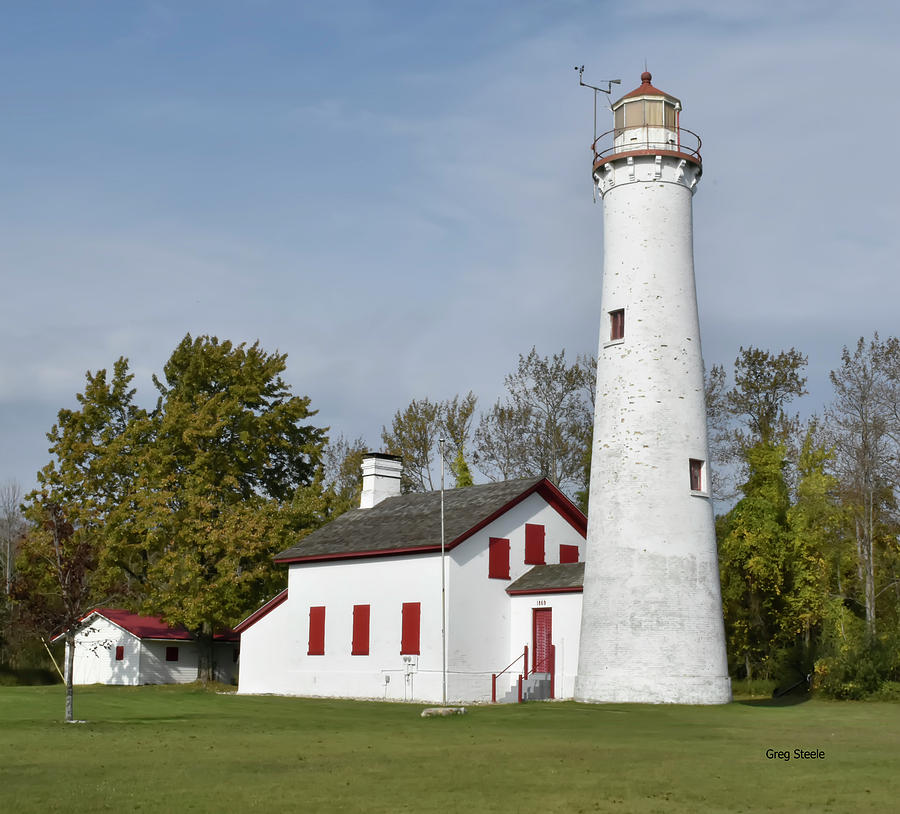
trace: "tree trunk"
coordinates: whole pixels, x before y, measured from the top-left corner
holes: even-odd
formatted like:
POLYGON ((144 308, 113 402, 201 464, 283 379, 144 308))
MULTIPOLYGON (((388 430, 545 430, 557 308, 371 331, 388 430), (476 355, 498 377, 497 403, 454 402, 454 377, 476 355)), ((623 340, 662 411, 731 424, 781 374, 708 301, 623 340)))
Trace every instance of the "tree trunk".
POLYGON ((875 597, 874 552, 874 497, 870 489, 867 499, 867 512, 864 545, 863 549, 865 570, 865 601, 867 632, 870 638, 874 638, 876 630, 875 597))
POLYGON ((66 651, 65 684, 66 693, 65 708, 65 722, 72 722, 74 719, 74 713, 73 708, 74 704, 73 675, 75 648, 75 633, 72 627, 65 633, 66 651))
POLYGON ((213 636, 212 631, 205 622, 197 634, 198 660, 198 680, 205 684, 214 680, 213 649, 213 636))

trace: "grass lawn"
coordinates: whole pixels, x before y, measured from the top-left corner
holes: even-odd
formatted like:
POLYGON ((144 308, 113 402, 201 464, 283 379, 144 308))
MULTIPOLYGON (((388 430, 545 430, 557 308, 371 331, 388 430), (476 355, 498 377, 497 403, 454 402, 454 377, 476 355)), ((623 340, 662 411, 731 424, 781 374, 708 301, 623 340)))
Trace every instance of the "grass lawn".
POLYGON ((76 688, 75 713, 88 724, 62 724, 63 690, 57 687, 0 687, 0 812, 207 812, 280 811, 291 812, 620 812, 857 812, 897 810, 900 791, 900 704, 812 702, 782 705, 741 701, 724 707, 695 707, 545 703, 473 708, 462 717, 421 719, 419 705, 220 695, 194 687, 76 688), (823 750, 824 760, 795 760, 793 749, 823 750), (791 760, 766 759, 769 748, 791 752, 791 760))

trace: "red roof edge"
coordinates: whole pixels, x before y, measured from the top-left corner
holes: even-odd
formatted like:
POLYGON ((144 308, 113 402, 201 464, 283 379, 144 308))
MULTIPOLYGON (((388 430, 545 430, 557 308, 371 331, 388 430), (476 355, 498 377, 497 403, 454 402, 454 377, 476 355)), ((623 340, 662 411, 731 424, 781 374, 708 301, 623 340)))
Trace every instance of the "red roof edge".
POLYGON ((542 479, 511 500, 487 517, 449 543, 446 548, 452 548, 461 543, 536 492, 580 533, 582 537, 586 537, 587 520, 575 504, 570 501, 553 483, 546 478, 542 479))
POLYGON ((583 586, 575 587, 548 588, 540 589, 520 589, 512 590, 508 588, 506 591, 509 595, 538 595, 549 594, 568 593, 583 592, 583 586))
MULTIPOLYGON (((430 544, 426 546, 415 546, 409 547, 340 553, 303 556, 278 559, 273 560, 278 564, 289 564, 298 563, 374 557, 379 556, 390 556, 408 554, 428 553, 440 550, 440 545, 430 544)), ((450 549, 449 543, 444 549, 450 549)))
MULTIPOLYGON (((196 639, 188 630, 181 626, 171 626, 167 624, 159 616, 144 616, 122 609, 96 607, 87 612, 78 619, 76 627, 93 615, 98 615, 115 625, 140 639, 150 639, 166 641, 190 641, 196 639)), ((213 635, 213 641, 238 641, 238 636, 230 628, 213 635)), ((55 642, 64 635, 66 631, 62 631, 51 638, 51 642, 55 642)))
MULTIPOLYGON (((569 523, 582 537, 586 539, 587 518, 573 502, 547 478, 542 478, 469 529, 446 544, 444 550, 451 550, 485 527, 531 495, 537 493, 569 523)), ((435 552, 440 550, 440 544, 387 549, 276 559, 275 563, 284 564, 324 561, 435 552)))
POLYGON ((233 632, 239 635, 246 630, 269 613, 286 601, 288 594, 288 589, 286 588, 248 616, 234 627, 233 632))

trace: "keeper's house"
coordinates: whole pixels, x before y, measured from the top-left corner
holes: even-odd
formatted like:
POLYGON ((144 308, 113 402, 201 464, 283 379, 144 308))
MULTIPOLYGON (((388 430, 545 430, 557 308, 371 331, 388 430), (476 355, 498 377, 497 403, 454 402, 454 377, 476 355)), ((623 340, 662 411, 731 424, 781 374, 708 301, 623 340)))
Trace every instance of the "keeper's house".
MULTIPOLYGON (((400 495, 400 459, 375 453, 364 460, 361 508, 346 513, 275 558, 288 567, 288 588, 234 628, 241 636, 239 692, 441 702, 445 672, 442 659, 441 492, 400 495)), ((527 697, 572 697, 578 656, 586 517, 550 481, 537 477, 445 491, 446 698, 456 703, 515 699, 519 691, 518 675, 523 674, 522 691, 527 697)))
MULTIPOLYGON (((159 617, 143 616, 119 609, 97 608, 82 616, 75 637, 75 651, 73 667, 73 684, 142 685, 147 684, 188 683, 198 679, 198 654, 196 642, 185 628, 167 626, 159 617)), ((235 677, 239 636, 229 631, 214 636, 213 657, 215 679, 223 683, 233 683, 235 677)), ((58 641, 65 634, 59 634, 52 641, 58 641)))

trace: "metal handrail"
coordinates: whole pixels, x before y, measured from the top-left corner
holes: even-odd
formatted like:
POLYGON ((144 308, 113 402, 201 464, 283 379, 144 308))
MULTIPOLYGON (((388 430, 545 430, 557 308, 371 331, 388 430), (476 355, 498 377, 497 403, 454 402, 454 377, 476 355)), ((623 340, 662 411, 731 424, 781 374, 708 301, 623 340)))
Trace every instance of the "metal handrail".
POLYGON ((682 127, 673 128, 660 125, 649 125, 645 124, 632 127, 615 128, 599 135, 592 144, 595 162, 600 159, 609 157, 616 154, 632 152, 636 150, 663 150, 684 154, 702 161, 700 152, 702 144, 700 137, 694 132, 682 127), (614 142, 617 135, 624 131, 644 130, 645 134, 650 128, 657 129, 664 129, 677 135, 675 143, 659 141, 652 141, 648 138, 630 142, 626 145, 616 145, 614 142), (609 147, 602 142, 610 136, 613 142, 609 147), (686 141, 684 135, 688 137, 686 141))
MULTIPOLYGON (((525 645, 523 652, 516 657, 508 666, 498 673, 492 674, 492 703, 496 703, 496 686, 497 678, 504 674, 521 659, 524 659, 524 663, 526 675, 527 675, 528 663, 528 647, 525 645)), ((521 674, 518 679, 521 683, 521 674)))

